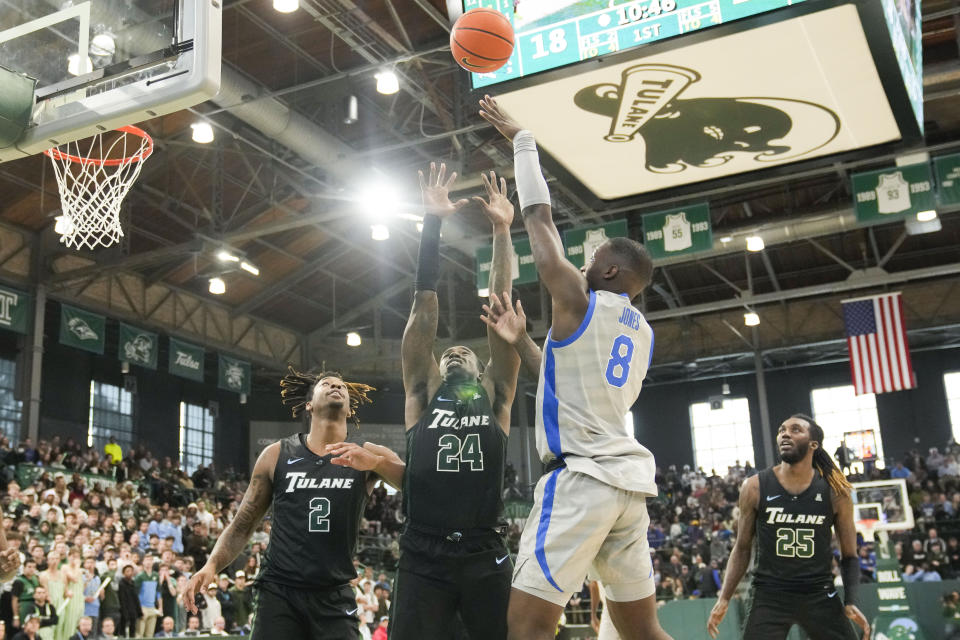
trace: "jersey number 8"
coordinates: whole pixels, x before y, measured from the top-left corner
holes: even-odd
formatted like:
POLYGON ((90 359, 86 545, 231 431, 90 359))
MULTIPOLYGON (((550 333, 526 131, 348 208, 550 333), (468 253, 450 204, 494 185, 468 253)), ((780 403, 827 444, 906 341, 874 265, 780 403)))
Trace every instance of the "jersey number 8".
POLYGON ((628 336, 620 334, 614 341, 611 351, 610 360, 608 361, 605 373, 605 377, 608 383, 619 388, 624 386, 629 375, 631 362, 635 347, 634 343, 628 336))

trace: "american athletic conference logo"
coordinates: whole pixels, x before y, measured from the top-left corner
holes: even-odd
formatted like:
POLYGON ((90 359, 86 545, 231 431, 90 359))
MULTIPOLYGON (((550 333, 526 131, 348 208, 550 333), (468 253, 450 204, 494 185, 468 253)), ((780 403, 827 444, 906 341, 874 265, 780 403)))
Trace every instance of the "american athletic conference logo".
POLYGON ((692 85, 702 80, 700 73, 692 69, 666 64, 641 64, 624 69, 619 84, 595 84, 579 90, 574 97, 575 104, 583 110, 611 118, 611 125, 603 140, 612 143, 630 142, 641 136, 646 147, 644 164, 647 170, 657 173, 679 173, 690 167, 711 168, 733 163, 741 171, 803 158, 830 143, 839 134, 841 123, 836 113, 825 106, 799 99, 763 97, 720 97, 680 99, 681 95, 692 85))

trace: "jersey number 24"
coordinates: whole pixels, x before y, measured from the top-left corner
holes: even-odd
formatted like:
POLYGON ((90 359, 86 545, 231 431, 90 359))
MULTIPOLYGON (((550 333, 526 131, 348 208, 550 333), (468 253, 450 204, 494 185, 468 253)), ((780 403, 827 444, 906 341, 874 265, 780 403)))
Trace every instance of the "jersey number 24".
POLYGON ((605 373, 605 378, 608 383, 615 387, 620 388, 626 384, 629 375, 631 362, 635 347, 634 343, 628 336, 621 334, 614 341, 605 373))

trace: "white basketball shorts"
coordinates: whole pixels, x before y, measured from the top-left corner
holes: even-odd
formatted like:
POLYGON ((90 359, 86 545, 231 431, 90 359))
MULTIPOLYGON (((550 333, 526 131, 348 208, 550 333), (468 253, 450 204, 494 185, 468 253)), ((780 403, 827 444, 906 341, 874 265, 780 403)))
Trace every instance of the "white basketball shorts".
POLYGON ((512 582, 512 587, 564 607, 573 593, 580 590, 587 574, 603 583, 608 600, 627 602, 642 599, 654 594, 655 588, 647 536, 649 521, 644 494, 616 488, 587 475, 562 467, 543 476, 536 486, 534 507, 528 518, 522 535, 512 582))

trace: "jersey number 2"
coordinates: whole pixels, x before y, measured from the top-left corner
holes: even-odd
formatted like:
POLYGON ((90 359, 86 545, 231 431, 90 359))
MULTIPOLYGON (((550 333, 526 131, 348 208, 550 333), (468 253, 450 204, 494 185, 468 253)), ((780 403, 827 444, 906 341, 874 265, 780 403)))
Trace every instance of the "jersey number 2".
POLYGON ((815 547, 814 542, 815 530, 811 529, 796 529, 785 527, 777 528, 776 553, 779 557, 786 557, 809 558, 813 557, 815 547))
POLYGON ((309 523, 308 528, 309 532, 329 533, 330 529, 330 523, 329 519, 330 511, 330 502, 328 498, 322 497, 315 497, 310 500, 309 506, 310 510, 308 518, 309 523))
POLYGON ((605 377, 608 383, 618 388, 623 387, 626 382, 629 375, 631 362, 635 347, 633 342, 627 335, 620 335, 615 340, 612 347, 609 361, 608 361, 605 373, 605 377))
POLYGON ((453 434, 444 434, 438 439, 439 447, 437 458, 437 471, 446 472, 459 472, 461 463, 469 463, 471 471, 483 471, 483 455, 480 443, 480 436, 476 432, 465 436, 463 440, 453 434))

